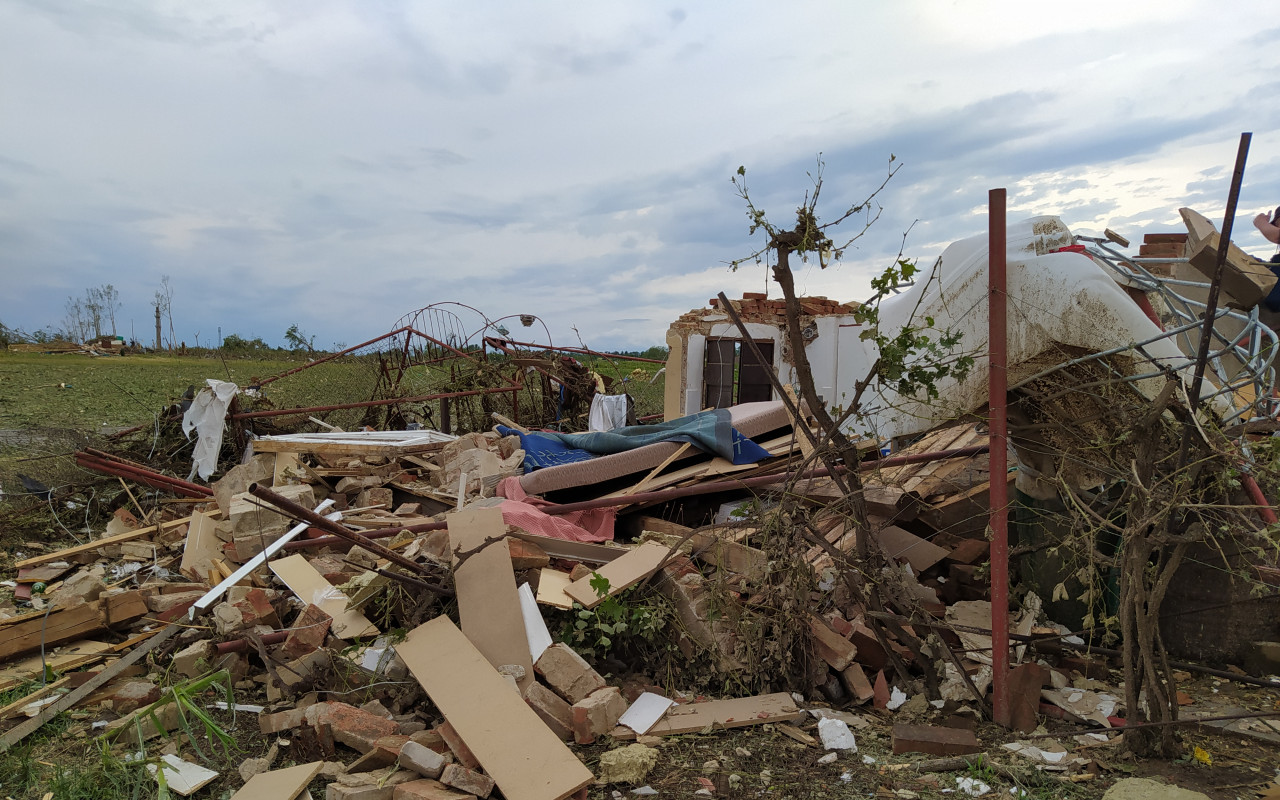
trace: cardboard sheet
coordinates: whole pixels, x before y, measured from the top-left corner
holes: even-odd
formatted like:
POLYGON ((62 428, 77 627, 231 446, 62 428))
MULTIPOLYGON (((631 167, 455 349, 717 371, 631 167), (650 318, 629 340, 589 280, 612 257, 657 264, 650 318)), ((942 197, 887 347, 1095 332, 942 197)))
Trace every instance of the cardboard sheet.
POLYGON ((443 615, 414 629, 396 649, 400 657, 508 800, 560 800, 593 782, 592 774, 510 686, 454 624, 443 615))

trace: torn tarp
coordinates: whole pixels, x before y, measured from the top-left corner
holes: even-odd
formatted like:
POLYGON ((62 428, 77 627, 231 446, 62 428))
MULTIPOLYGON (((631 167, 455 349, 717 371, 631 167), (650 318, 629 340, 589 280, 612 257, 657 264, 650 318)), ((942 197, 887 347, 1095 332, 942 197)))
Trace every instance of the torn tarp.
POLYGON ((524 466, 526 473, 542 468, 588 460, 596 456, 623 452, 662 442, 689 442, 706 451, 722 457, 737 465, 754 463, 769 456, 768 452, 732 427, 729 409, 712 409, 655 425, 630 426, 609 431, 570 434, 549 432, 522 432, 503 426, 497 428, 502 435, 518 435, 525 453, 524 466))
POLYGON ((225 425, 225 417, 229 403, 239 390, 237 384, 207 378, 208 388, 202 389, 184 415, 181 429, 188 440, 193 427, 198 433, 198 441, 194 449, 192 469, 187 480, 197 475, 203 480, 207 480, 217 468, 217 461, 225 425))

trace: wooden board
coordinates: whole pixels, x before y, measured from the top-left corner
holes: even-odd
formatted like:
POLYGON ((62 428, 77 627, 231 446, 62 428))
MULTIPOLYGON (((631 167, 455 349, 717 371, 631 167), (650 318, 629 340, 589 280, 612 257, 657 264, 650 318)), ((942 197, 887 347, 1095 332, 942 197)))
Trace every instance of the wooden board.
POLYGON ((312 763, 256 774, 238 791, 232 796, 230 800, 295 800, 306 788, 323 767, 323 762, 317 761, 312 763))
MULTIPOLYGON (((660 736, 699 732, 708 727, 717 728, 734 728, 767 723, 798 721, 807 718, 807 712, 799 709, 791 696, 785 692, 765 695, 675 706, 647 732, 650 736, 660 736)), ((614 730, 612 736, 617 739, 634 739, 636 734, 628 728, 619 727, 614 730)))
POLYGON ((889 558, 906 560, 917 575, 935 565, 948 555, 950 551, 896 526, 888 525, 877 530, 876 536, 889 558))
POLYGON ((449 619, 443 615, 414 629, 395 650, 486 772, 494 780, 507 800, 561 800, 593 782, 592 774, 449 619))
POLYGON ((522 693, 535 678, 506 534, 506 528, 500 508, 469 508, 446 516, 454 568, 454 584, 462 631, 495 669, 504 665, 520 665, 525 671, 525 676, 517 681, 522 693), (480 547, 487 538, 497 540, 458 563, 457 553, 480 547))
POLYGON ((331 633, 341 639, 378 635, 378 628, 358 611, 346 609, 350 599, 325 579, 302 555, 296 554, 285 558, 269 562, 269 567, 304 603, 317 605, 332 617, 331 633))
POLYGON ((272 452, 315 453, 325 455, 350 455, 354 456, 375 455, 391 457, 399 455, 435 451, 458 437, 436 431, 425 430, 421 431, 371 431, 308 433, 261 437, 253 441, 254 451, 259 453, 272 452))
POLYGON ((0 644, 0 660, 5 660, 41 647, 42 642, 47 646, 81 638, 91 633, 103 630, 106 626, 103 615, 102 601, 93 601, 72 608, 52 611, 46 618, 44 614, 5 628, 3 640, 0 644))
MULTIPOLYGON (((15 563, 14 567, 18 569, 61 560, 65 560, 74 555, 94 551, 103 546, 131 541, 186 524, 190 521, 190 516, 157 525, 153 525, 102 538, 80 545, 50 553, 25 559, 15 563)), ((215 510, 212 514, 218 514, 215 510)))
POLYGON ((628 552, 626 548, 591 542, 580 542, 533 534, 520 530, 516 530, 508 534, 535 544, 551 557, 597 564, 609 563, 628 552))
POLYGON ((573 599, 564 593, 564 589, 572 582, 568 573, 553 569, 548 567, 541 570, 536 598, 538 603, 565 610, 572 609, 573 599))
POLYGON ((614 596, 623 590, 644 580, 654 573, 670 553, 671 547, 655 542, 646 542, 595 571, 609 581, 608 595, 602 596, 590 585, 595 576, 588 576, 572 583, 563 591, 586 609, 591 609, 602 603, 606 596, 614 596))
MULTIPOLYGON (((95 641, 84 640, 71 643, 54 652, 48 653, 45 660, 54 672, 64 672, 98 660, 113 650, 112 645, 95 641)), ((39 678, 43 671, 42 658, 38 654, 5 666, 0 672, 0 691, 6 691, 28 681, 39 678)))
POLYGON ((214 561, 223 557, 222 542, 216 534, 213 516, 198 512, 191 515, 179 571, 191 580, 215 584, 221 580, 210 575, 210 571, 214 569, 214 561))

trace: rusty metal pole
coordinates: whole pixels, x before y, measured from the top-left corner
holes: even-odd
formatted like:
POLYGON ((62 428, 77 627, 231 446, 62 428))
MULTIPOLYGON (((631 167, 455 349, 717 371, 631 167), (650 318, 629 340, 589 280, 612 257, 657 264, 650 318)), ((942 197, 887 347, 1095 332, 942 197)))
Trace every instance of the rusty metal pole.
POLYGON ((1007 473, 1008 426, 1007 413, 1007 352, 1006 189, 1000 188, 989 191, 989 402, 990 522, 992 541, 990 553, 993 685, 993 714, 996 722, 1009 727, 1011 723, 1009 687, 1008 577, 1008 485, 1004 477, 1007 473))
MULTIPOLYGON (((1211 343, 1222 281, 1230 245, 1234 219, 1252 134, 1244 131, 1241 136, 1235 165, 1229 191, 1222 229, 1220 235, 1214 275, 1206 303, 1205 318, 1197 355, 1190 396, 1193 413, 1200 403, 1200 393, 1211 343)), ((1186 450, 1184 441, 1183 454, 1186 450)))

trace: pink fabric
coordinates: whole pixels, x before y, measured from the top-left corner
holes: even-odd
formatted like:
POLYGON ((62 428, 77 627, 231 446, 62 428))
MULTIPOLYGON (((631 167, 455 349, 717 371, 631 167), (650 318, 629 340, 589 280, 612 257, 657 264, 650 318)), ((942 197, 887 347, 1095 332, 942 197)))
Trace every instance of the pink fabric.
POLYGON ((542 499, 527 495, 521 486, 519 477, 509 477, 502 480, 497 487, 497 495, 506 499, 499 507, 506 523, 531 533, 572 541, 595 542, 608 541, 614 538, 615 509, 599 509, 575 512, 561 516, 552 516, 540 510, 540 506, 554 505, 542 499))

